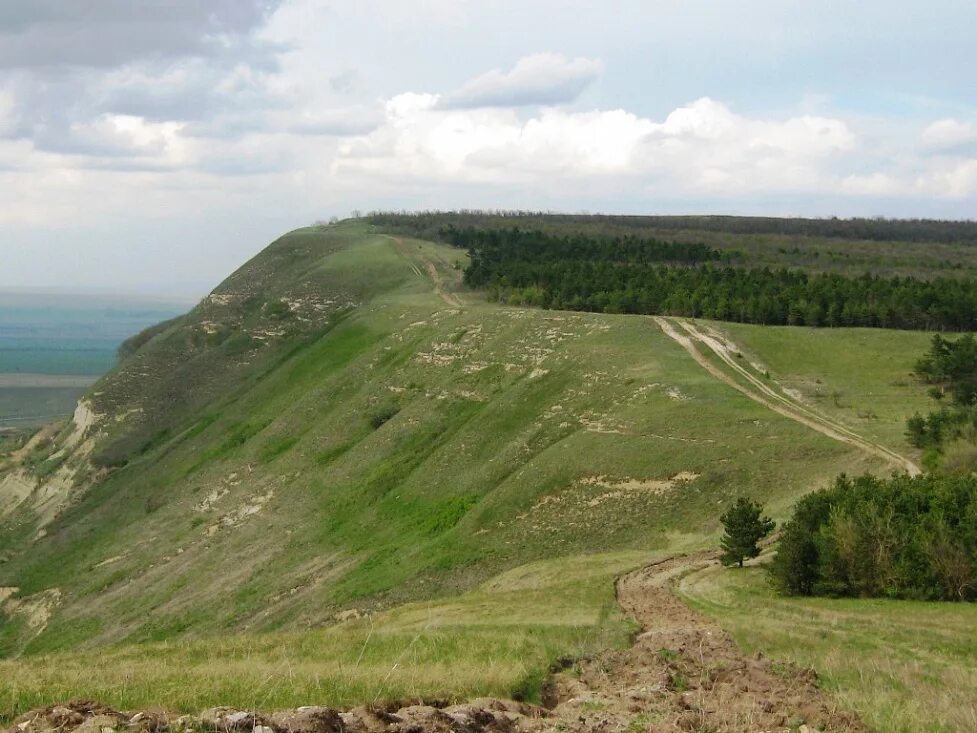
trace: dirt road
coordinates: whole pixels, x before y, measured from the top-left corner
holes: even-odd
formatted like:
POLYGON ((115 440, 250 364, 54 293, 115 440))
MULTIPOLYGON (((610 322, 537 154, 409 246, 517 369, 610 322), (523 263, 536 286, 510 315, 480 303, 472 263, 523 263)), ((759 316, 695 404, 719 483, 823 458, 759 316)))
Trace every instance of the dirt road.
POLYGON ((849 428, 778 391, 745 368, 734 355, 736 349, 725 340, 723 336, 713 329, 707 333, 684 319, 670 319, 659 316, 651 317, 665 334, 682 346, 690 356, 713 376, 763 406, 783 416, 796 421, 830 438, 845 443, 889 462, 898 469, 915 476, 920 473, 919 467, 909 459, 882 445, 856 433, 849 428), (708 359, 700 348, 713 352, 730 371, 725 370, 708 359))
POLYGON ((397 250, 409 262, 414 273, 420 277, 425 276, 414 262, 419 259, 434 287, 435 293, 447 304, 452 307, 460 308, 464 305, 459 297, 445 288, 444 282, 439 271, 434 263, 426 258, 421 251, 410 250, 402 238, 390 235, 383 235, 393 241, 397 250))

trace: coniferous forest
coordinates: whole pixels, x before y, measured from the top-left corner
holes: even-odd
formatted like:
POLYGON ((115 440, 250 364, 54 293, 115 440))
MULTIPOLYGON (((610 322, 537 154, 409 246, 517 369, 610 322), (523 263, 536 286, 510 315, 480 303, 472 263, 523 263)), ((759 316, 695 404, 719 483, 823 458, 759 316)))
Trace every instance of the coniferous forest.
POLYGON ((450 224, 440 229, 440 238, 468 251, 472 260, 465 272, 465 284, 488 292, 490 298, 513 305, 610 313, 664 314, 770 325, 844 326, 959 331, 977 328, 977 281, 971 278, 940 277, 928 280, 911 276, 887 277, 867 273, 857 276, 782 268, 752 267, 719 250, 700 243, 681 243, 625 235, 602 238, 580 233, 558 235, 536 229, 456 227, 450 224))

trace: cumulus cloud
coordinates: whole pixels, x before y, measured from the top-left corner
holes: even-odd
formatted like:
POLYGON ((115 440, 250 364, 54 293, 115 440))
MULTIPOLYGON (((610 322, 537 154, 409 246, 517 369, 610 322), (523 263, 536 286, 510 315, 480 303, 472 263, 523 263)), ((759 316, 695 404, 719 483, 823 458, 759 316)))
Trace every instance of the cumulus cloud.
POLYGON ((925 195, 963 199, 977 195, 977 158, 956 161, 948 165, 937 166, 917 178, 916 182, 916 191, 925 195))
POLYGON ((485 107, 516 107, 536 105, 555 105, 571 102, 579 97, 582 92, 601 75, 604 66, 600 61, 583 58, 569 59, 560 54, 540 53, 521 58, 510 71, 495 69, 470 80, 460 88, 442 98, 439 105, 446 109, 467 109, 485 107))
POLYGON ((782 120, 743 117, 717 101, 705 97, 675 110, 659 122, 624 110, 569 111, 550 107, 524 120, 515 110, 501 108, 445 109, 437 95, 403 94, 392 99, 386 106, 386 120, 375 132, 345 142, 339 147, 336 171, 346 173, 387 173, 398 176, 476 182, 506 182, 549 179, 636 178, 669 180, 686 191, 713 190, 734 186, 737 192, 786 185, 802 190, 818 187, 829 176, 834 158, 856 146, 856 136, 843 120, 803 115, 782 120))
POLYGON ((947 153, 977 151, 977 125, 967 122, 962 122, 952 118, 935 121, 926 128, 921 135, 921 141, 925 148, 937 152, 943 152, 947 153))
POLYGON ((38 134, 43 148, 49 151, 104 157, 144 157, 160 159, 169 158, 179 146, 178 132, 180 128, 179 123, 151 123, 139 117, 120 115, 103 115, 90 121, 73 125, 69 135, 65 136, 61 130, 51 132, 43 130, 38 134))

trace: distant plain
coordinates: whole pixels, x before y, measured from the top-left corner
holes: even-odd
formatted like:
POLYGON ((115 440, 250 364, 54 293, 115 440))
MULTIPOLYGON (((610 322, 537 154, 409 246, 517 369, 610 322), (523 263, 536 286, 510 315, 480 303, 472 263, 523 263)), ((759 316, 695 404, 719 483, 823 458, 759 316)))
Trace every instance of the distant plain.
POLYGON ((70 414, 77 400, 97 378, 115 367, 117 348, 124 339, 152 324, 186 310, 188 303, 144 299, 137 296, 80 295, 49 292, 0 292, 0 428, 31 427, 70 414))

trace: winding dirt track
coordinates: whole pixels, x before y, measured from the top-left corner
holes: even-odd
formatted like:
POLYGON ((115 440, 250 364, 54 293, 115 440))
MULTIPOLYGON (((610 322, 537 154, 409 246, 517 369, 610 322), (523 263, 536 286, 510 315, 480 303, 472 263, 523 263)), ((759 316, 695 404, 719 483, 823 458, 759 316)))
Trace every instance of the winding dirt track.
POLYGON ((561 674, 555 679, 553 692, 560 701, 553 709, 546 730, 570 730, 590 733, 644 730, 653 733, 672 731, 712 731, 730 733, 797 730, 842 731, 867 731, 854 713, 839 709, 818 690, 815 672, 742 654, 722 628, 675 598, 672 584, 686 574, 718 563, 718 552, 705 552, 667 559, 622 577, 616 586, 620 605, 643 629, 629 650, 606 654, 580 665, 580 675, 561 674))
POLYGON ((408 262, 416 275, 423 278, 425 276, 415 264, 415 257, 421 260, 428 277, 432 282, 436 294, 448 305, 455 308, 460 308, 464 305, 459 297, 446 289, 440 273, 435 264, 429 260, 420 252, 411 252, 402 238, 390 235, 383 235, 388 239, 392 240, 397 250, 408 262))
POLYGON ((884 446, 860 435, 838 422, 821 414, 777 391, 743 367, 732 354, 736 350, 719 333, 712 329, 707 333, 699 330, 696 325, 681 319, 669 319, 659 316, 651 317, 665 334, 681 345, 692 358, 712 375, 752 400, 779 414, 802 424, 828 437, 855 447, 874 456, 884 459, 900 470, 916 475, 920 473, 919 467, 909 459, 884 446), (699 345, 711 351, 736 375, 746 381, 746 386, 711 361, 700 351, 699 345), (673 320, 685 333, 676 329, 673 320))

